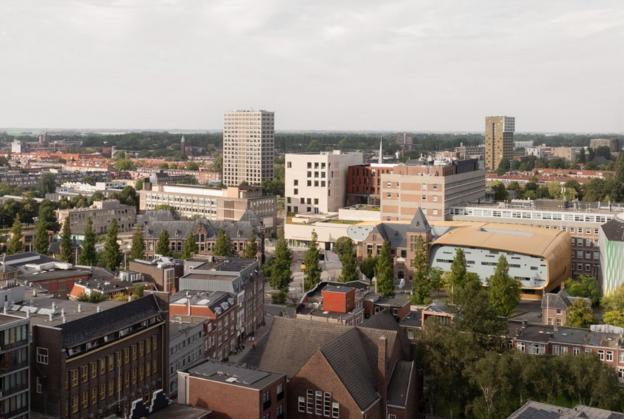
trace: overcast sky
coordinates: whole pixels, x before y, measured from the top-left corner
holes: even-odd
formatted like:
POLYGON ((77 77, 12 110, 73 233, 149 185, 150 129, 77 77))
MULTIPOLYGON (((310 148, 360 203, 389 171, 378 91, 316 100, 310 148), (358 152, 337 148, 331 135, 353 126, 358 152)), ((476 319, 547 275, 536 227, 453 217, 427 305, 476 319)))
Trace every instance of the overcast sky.
POLYGON ((355 130, 481 131, 485 114, 515 115, 517 131, 624 132, 624 1, 589 0, 458 0, 454 1, 332 0, 0 0, 0 127, 221 129, 224 111, 239 108, 261 108, 276 111, 276 129, 355 130))

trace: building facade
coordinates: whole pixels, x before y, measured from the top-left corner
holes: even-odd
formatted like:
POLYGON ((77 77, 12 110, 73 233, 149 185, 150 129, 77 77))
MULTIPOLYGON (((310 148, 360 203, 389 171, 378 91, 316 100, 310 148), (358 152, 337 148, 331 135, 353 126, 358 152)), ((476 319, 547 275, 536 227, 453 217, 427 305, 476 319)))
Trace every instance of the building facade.
POLYGON ((571 274, 571 247, 568 232, 551 231, 523 226, 512 226, 501 224, 473 224, 452 229, 433 241, 431 249, 431 266, 449 272, 457 249, 462 249, 465 255, 467 271, 477 274, 484 286, 494 273, 500 256, 505 256, 509 266, 509 275, 519 281, 524 299, 540 299, 543 293, 558 289, 571 274))
POLYGON ((212 411, 211 418, 218 419, 243 418, 248 419, 284 419, 286 415, 286 378, 284 374, 274 373, 211 361, 208 361, 179 373, 179 382, 178 403, 193 406, 207 408, 212 411))
POLYGON ((197 257, 185 261, 185 275, 179 279, 180 291, 204 291, 209 292, 220 291, 232 294, 236 296, 235 302, 237 306, 236 321, 235 329, 237 333, 239 342, 243 342, 246 337, 254 335, 256 331, 264 322, 264 279, 257 260, 230 257, 226 258, 211 256, 197 257))
POLYGON ((601 275, 601 284, 602 292, 607 295, 612 293, 624 284, 624 213, 619 213, 612 219, 600 227, 598 235, 598 245, 600 249, 601 275))
POLYGON ((167 387, 169 366, 168 323, 166 304, 153 295, 148 295, 131 302, 116 304, 103 310, 87 311, 87 303, 64 303, 60 310, 53 305, 51 310, 33 307, 23 306, 21 310, 35 311, 31 318, 33 340, 32 373, 34 391, 31 398, 32 410, 42 414, 62 418, 104 417, 111 414, 124 415, 129 414, 132 402, 138 399, 150 400, 154 392, 167 387))
POLYGON ((488 116, 485 120, 485 169, 491 171, 496 170, 502 160, 508 160, 512 158, 514 145, 513 136, 515 129, 515 118, 504 116, 488 116))
POLYGON ((167 392, 170 396, 177 394, 178 386, 178 371, 185 370, 205 357, 204 345, 205 339, 205 326, 203 322, 193 322, 171 321, 169 325, 169 382, 167 392))
POLYGON ((266 180, 272 180, 274 171, 274 113, 262 110, 258 111, 244 110, 225 112, 223 136, 223 181, 226 186, 239 186, 243 181, 251 185, 260 185, 266 180))
POLYGON ((242 337, 237 328, 238 308, 235 295, 227 292, 219 291, 197 291, 188 290, 175 294, 170 301, 170 314, 173 320, 203 322, 204 334, 202 349, 207 357, 218 360, 226 359, 230 353, 234 352, 241 343, 238 339, 242 337))
POLYGON ((91 207, 87 208, 78 208, 61 210, 57 210, 58 221, 61 226, 69 219, 72 234, 77 235, 84 235, 89 218, 93 224, 93 230, 98 234, 102 234, 106 232, 113 220, 117 221, 118 227, 120 232, 124 232, 131 231, 134 227, 136 220, 136 207, 122 204, 118 200, 112 199, 111 200, 95 201, 91 207))
POLYGON ((612 138, 611 139, 607 138, 596 138, 590 140, 590 148, 594 149, 594 150, 600 147, 608 147, 611 152, 616 152, 620 151, 620 145, 618 139, 612 138))
POLYGON ((571 250, 572 272, 574 276, 583 274, 592 275, 599 279, 601 273, 601 249, 599 245, 599 232, 601 225, 614 218, 620 209, 614 209, 609 206, 590 208, 568 208, 543 204, 539 201, 524 202, 500 203, 493 205, 472 205, 452 207, 450 213, 450 218, 454 221, 492 222, 510 224, 518 224, 568 232, 570 236, 571 250))
POLYGON ((396 164, 372 164, 366 164, 350 166, 347 173, 347 205, 361 204, 380 205, 381 175, 391 173, 396 164))
POLYGON ((26 419, 30 417, 30 358, 29 349, 30 339, 28 318, 14 315, 0 314, 0 416, 4 418, 26 419))
POLYGON ((342 152, 338 150, 330 152, 323 152, 319 154, 285 154, 285 189, 286 209, 287 213, 320 214, 331 212, 336 212, 345 205, 347 189, 347 174, 349 166, 362 164, 364 155, 360 152, 342 152))
POLYGON ((261 188, 251 187, 229 187, 225 189, 216 189, 187 185, 153 185, 149 184, 140 191, 140 211, 147 211, 152 210, 165 206, 172 208, 183 217, 200 217, 212 220, 220 220, 235 221, 255 219, 266 228, 274 228, 276 213, 276 202, 274 196, 263 196, 261 188))
POLYGON ((381 221, 410 221, 420 207, 428 220, 444 220, 449 211, 450 207, 467 202, 476 202, 485 197, 485 172, 479 168, 478 160, 466 160, 460 161, 442 160, 438 161, 428 160, 416 160, 395 167, 391 173, 381 175, 381 221))

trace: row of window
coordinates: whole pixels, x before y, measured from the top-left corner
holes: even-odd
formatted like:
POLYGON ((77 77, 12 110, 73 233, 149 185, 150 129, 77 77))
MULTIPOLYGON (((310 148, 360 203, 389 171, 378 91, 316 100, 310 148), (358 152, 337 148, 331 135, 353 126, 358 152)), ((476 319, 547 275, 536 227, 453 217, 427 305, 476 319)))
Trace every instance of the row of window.
POLYGON ((316 390, 316 391, 308 389, 306 392, 306 396, 298 396, 298 412, 322 417, 333 418, 340 418, 340 407, 338 402, 333 401, 331 393, 316 390))

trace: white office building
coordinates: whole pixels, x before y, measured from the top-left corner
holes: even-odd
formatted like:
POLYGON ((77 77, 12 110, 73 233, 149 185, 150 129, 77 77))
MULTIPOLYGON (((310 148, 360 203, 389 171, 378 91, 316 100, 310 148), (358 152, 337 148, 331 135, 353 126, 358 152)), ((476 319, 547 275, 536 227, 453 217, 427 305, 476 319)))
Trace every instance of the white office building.
POLYGON ((324 152, 317 154, 285 154, 285 193, 287 213, 300 214, 313 214, 337 212, 339 208, 345 206, 346 194, 347 171, 349 166, 363 164, 363 154, 359 152, 342 152, 338 150, 330 152, 324 152))

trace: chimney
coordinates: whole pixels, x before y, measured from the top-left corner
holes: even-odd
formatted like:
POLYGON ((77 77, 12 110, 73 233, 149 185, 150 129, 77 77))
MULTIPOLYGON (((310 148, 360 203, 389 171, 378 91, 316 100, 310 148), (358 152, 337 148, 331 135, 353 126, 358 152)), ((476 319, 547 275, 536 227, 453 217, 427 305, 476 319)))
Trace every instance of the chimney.
POLYGON ((387 339, 385 336, 381 336, 378 340, 377 346, 378 346, 377 368, 378 370, 378 384, 379 386, 378 391, 380 395, 381 399, 381 405, 385 411, 386 400, 387 396, 387 379, 386 375, 387 369, 387 339))

